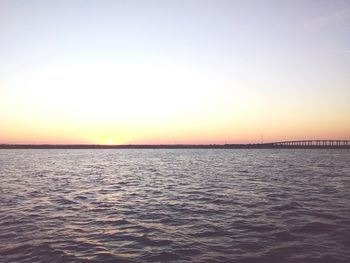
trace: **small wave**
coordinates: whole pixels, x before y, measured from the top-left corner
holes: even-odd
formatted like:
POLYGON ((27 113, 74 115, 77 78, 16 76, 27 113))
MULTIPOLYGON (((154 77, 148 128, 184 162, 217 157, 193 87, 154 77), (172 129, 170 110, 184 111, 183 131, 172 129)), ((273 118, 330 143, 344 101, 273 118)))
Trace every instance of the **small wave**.
POLYGON ((276 205, 271 207, 272 210, 283 211, 287 211, 296 209, 300 209, 302 206, 297 202, 287 202, 289 203, 285 203, 280 205, 276 205))
POLYGON ((2 257, 3 262, 74 262, 76 258, 74 256, 70 256, 65 253, 61 251, 56 250, 47 244, 30 245, 21 245, 5 249, 0 251, 0 254, 2 257))
POLYGON ((180 260, 181 258, 182 257, 178 254, 171 252, 161 252, 159 253, 153 253, 149 255, 147 255, 141 258, 141 260, 143 260, 147 262, 168 262, 176 260, 180 260))
POLYGON ((218 237, 230 235, 231 233, 227 231, 222 230, 219 230, 215 231, 204 231, 191 234, 191 236, 196 237, 207 238, 214 237, 218 237))
POLYGON ((132 224, 131 222, 125 219, 109 219, 99 220, 100 219, 96 220, 96 224, 98 225, 105 226, 116 226, 127 225, 132 224))
POLYGON ((291 231, 285 230, 281 230, 283 231, 279 231, 272 234, 273 238, 274 236, 275 238, 278 242, 291 241, 298 239, 298 237, 290 232, 291 231))
POLYGON ((117 263, 115 262, 122 263, 132 263, 133 261, 129 259, 114 255, 112 253, 106 252, 98 252, 100 253, 95 253, 95 255, 89 260, 92 262, 94 262, 99 263, 97 262, 106 263, 117 263))
POLYGON ((323 223, 319 222, 312 222, 301 226, 297 226, 291 229, 292 232, 299 233, 308 233, 319 234, 329 232, 334 230, 334 225, 330 224, 323 223))

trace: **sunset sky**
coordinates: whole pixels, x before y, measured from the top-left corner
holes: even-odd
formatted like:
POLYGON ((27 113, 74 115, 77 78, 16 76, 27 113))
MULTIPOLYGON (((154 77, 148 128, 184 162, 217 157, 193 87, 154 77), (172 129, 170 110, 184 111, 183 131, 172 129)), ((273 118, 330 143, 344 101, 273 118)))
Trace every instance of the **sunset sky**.
POLYGON ((350 139, 350 1, 318 1, 314 0, 286 1, 163 0, 155 1, 60 1, 0 0, 0 143, 49 143, 138 144, 157 143, 259 143, 263 134, 264 141, 304 139, 350 139))

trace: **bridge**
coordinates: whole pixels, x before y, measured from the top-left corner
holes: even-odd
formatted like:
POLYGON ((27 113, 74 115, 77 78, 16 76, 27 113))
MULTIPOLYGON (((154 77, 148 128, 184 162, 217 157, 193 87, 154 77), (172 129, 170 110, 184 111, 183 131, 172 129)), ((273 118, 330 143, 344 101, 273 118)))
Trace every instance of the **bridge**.
POLYGON ((278 148, 350 148, 350 140, 300 140, 298 141, 285 141, 268 143, 264 143, 260 144, 262 147, 267 146, 265 147, 278 148))

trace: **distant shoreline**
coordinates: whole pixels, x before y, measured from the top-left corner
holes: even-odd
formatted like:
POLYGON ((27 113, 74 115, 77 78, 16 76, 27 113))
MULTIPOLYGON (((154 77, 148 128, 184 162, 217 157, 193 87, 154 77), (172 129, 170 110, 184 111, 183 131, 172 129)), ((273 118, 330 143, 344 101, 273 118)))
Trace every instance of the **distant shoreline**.
POLYGON ((292 145, 274 145, 270 143, 264 143, 260 144, 158 144, 138 144, 116 145, 105 145, 83 144, 0 144, 0 149, 350 149, 350 145, 343 145, 339 146, 335 145, 292 145))

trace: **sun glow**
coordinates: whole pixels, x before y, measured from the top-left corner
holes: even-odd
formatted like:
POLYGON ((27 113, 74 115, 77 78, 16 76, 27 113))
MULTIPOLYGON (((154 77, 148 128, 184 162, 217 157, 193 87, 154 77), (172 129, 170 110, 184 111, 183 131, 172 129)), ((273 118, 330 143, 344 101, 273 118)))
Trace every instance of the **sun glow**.
POLYGON ((130 140, 120 132, 115 132, 114 134, 110 135, 100 134, 91 132, 91 137, 90 135, 89 140, 90 144, 109 145, 118 145, 129 144, 130 142, 130 140))
POLYGON ((114 143, 113 139, 109 138, 108 138, 106 142, 106 145, 113 145, 114 143))

